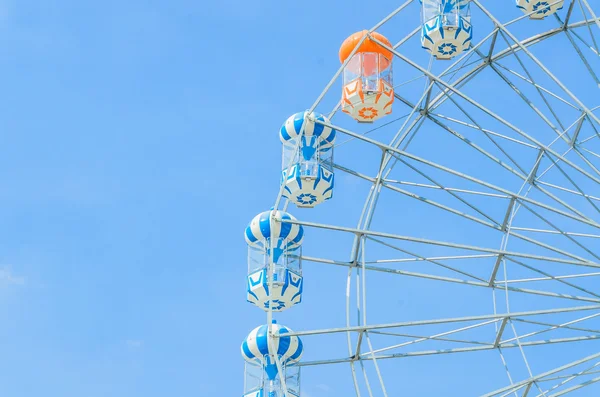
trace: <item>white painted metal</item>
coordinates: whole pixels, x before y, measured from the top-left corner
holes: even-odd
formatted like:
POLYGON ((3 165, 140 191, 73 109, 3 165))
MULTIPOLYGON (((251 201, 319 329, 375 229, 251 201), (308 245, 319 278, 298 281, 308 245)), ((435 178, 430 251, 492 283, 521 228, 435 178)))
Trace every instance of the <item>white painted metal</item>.
MULTIPOLYGON (((289 222, 303 225, 308 235, 315 229, 354 236, 349 259, 313 257, 305 246, 303 260, 316 266, 346 266, 346 323, 337 328, 299 331, 291 334, 306 337, 306 350, 310 352, 310 338, 340 334, 347 338, 347 354, 301 362, 304 367, 349 363, 357 397, 366 390, 369 396, 394 395, 386 385, 386 374, 379 362, 383 360, 497 350, 506 369, 510 385, 484 396, 561 396, 587 387, 598 395, 598 378, 592 377, 600 363, 600 352, 538 375, 528 351, 529 347, 573 343, 581 344, 600 339, 600 329, 589 324, 600 316, 600 288, 588 282, 598 279, 600 263, 600 154, 595 145, 600 137, 599 103, 590 102, 591 95, 580 96, 583 90, 566 82, 536 55, 536 47, 564 38, 575 52, 562 62, 578 64, 594 83, 586 88, 598 90, 599 78, 600 7, 587 0, 556 0, 546 4, 516 0, 526 14, 504 23, 491 10, 497 0, 473 0, 475 40, 443 72, 406 55, 405 48, 419 31, 418 27, 404 38, 392 37, 396 67, 418 73, 416 78, 407 77, 406 86, 422 79, 425 85, 423 93, 412 98, 396 86, 396 113, 386 117, 403 123, 391 140, 384 142, 376 138, 377 127, 365 132, 341 127, 336 121, 323 123, 343 135, 356 144, 378 149, 382 154, 376 172, 370 174, 354 169, 352 164, 333 164, 342 174, 372 184, 355 228, 302 220, 289 222), (406 320, 388 324, 370 324, 368 314, 370 290, 367 280, 375 274, 422 280, 490 290, 493 300, 493 314, 414 321, 406 320), (414 200, 495 234, 496 246, 456 243, 450 234, 444 240, 372 229, 382 194, 395 193, 399 200, 414 200), (496 179, 447 165, 420 152, 410 151, 415 138, 424 133, 424 125, 443 131, 515 183, 509 187, 496 179), (516 105, 529 110, 537 125, 548 130, 547 140, 501 114, 497 107, 482 104, 470 86, 483 73, 493 74, 513 96, 516 105), (529 311, 510 311, 515 296, 549 297, 548 302, 561 302, 553 308, 529 311), (521 25, 543 17, 554 26, 525 39, 515 33, 521 25), (527 379, 515 379, 504 351, 509 348, 521 353, 521 363, 527 370, 527 379), (463 339, 461 332, 494 325, 496 332, 478 340, 463 339), (367 246, 395 251, 399 257, 368 259, 367 246), (409 340, 375 347, 374 336, 401 336, 409 340), (433 342, 451 344, 451 348, 415 350, 411 347, 433 342), (487 268, 484 277, 459 265, 471 261, 487 268), (528 276, 511 276, 507 269, 512 266, 528 271, 528 276), (476 18, 484 18, 493 29, 479 32, 476 18), (395 266, 425 264, 432 267, 411 270, 395 266), (486 144, 470 139, 464 131, 486 138, 486 144), (500 214, 490 211, 490 201, 503 208, 500 214), (519 331, 525 324, 542 327, 534 331, 519 331), (556 334, 558 330, 578 332, 577 336, 556 334), (408 172, 406 177, 392 173, 400 167, 408 172), (431 325, 444 326, 444 331, 430 332, 431 325), (564 321, 561 316, 570 313, 579 317, 564 321), (568 118, 566 109, 576 115, 568 118), (427 198, 424 191, 436 196, 427 198), (437 251, 430 255, 426 248, 437 251), (372 365, 372 374, 365 366, 372 365)), ((408 12, 413 1, 408 0, 368 32, 390 23, 403 12, 408 12)), ((343 64, 308 112, 314 112, 340 76, 343 64)), ((281 189, 275 202, 275 208, 281 207, 281 189)), ((339 103, 329 115, 334 117, 340 108, 339 103)), ((272 268, 267 277, 273 282, 272 268)), ((266 313, 271 324, 272 312, 266 313)), ((335 205, 335 198, 325 205, 335 205)))

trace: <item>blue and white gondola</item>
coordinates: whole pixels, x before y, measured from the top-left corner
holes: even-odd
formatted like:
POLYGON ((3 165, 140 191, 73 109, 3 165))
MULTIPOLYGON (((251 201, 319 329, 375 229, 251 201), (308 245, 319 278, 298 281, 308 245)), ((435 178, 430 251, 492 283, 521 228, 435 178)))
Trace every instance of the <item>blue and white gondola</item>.
POLYGON ((564 0, 516 0, 516 4, 518 8, 522 10, 525 14, 529 14, 530 18, 533 19, 539 20, 551 15, 562 9, 564 5, 564 0))
MULTIPOLYGON (((289 367, 300 360, 303 352, 303 345, 299 337, 295 336, 284 336, 292 332, 289 328, 280 325, 273 321, 272 328, 273 334, 279 337, 272 337, 272 347, 269 343, 268 330, 268 325, 263 325, 252 330, 242 343, 241 348, 241 352, 244 359, 251 365, 264 371, 266 378, 262 383, 251 389, 246 391, 243 397, 260 397, 283 396, 284 392, 280 384, 277 380, 279 373, 275 359, 279 356, 280 363, 285 374, 289 373, 289 367)), ((293 390, 299 390, 299 384, 296 385, 288 384, 288 392, 292 395, 297 395, 293 390)), ((290 379, 289 383, 294 382, 290 379)))
POLYGON ((315 113, 310 115, 306 112, 300 112, 288 118, 280 130, 280 139, 284 146, 284 156, 281 182, 284 186, 283 196, 291 201, 299 207, 313 207, 332 197, 334 185, 334 175, 331 163, 332 153, 336 135, 336 130, 314 121, 330 122, 325 116, 315 113), (289 160, 293 157, 293 163, 288 173, 289 160))
POLYGON ((422 7, 422 31, 421 40, 423 48, 427 50, 438 59, 450 59, 469 49, 473 36, 473 29, 470 19, 470 0, 420 0, 422 7))
POLYGON ((249 265, 249 273, 247 279, 247 301, 266 311, 271 307, 274 312, 282 311, 300 303, 302 298, 303 282, 300 263, 300 254, 304 233, 303 226, 296 224, 283 222, 283 220, 297 220, 291 215, 282 211, 271 210, 258 214, 245 229, 245 238, 249 248, 249 261, 254 260, 249 265), (268 267, 272 257, 273 266, 273 286, 268 285, 268 267))

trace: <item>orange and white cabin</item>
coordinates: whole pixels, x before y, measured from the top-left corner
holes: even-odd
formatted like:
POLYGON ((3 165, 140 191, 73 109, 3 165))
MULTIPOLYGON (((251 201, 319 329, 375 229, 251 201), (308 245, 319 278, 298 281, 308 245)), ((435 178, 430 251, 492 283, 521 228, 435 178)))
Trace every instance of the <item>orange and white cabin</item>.
MULTIPOLYGON (((343 79, 343 89, 341 110, 350 115, 359 122, 370 123, 392 112, 392 104, 394 100, 394 95, 392 73, 392 52, 367 37, 362 43, 344 68, 343 79)), ((344 41, 338 53, 342 64, 346 61, 362 39, 369 32, 365 30, 354 34, 344 41)), ((370 36, 391 47, 389 40, 379 33, 373 32, 370 36)))

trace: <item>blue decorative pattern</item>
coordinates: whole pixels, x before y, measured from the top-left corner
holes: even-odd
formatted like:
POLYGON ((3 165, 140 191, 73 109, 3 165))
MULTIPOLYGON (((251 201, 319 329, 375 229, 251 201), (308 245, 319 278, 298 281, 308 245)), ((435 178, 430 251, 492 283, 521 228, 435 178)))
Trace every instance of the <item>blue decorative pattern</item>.
POLYGON ((274 311, 281 311, 286 308, 286 304, 282 301, 277 299, 273 299, 273 300, 268 301, 263 304, 264 309, 267 310, 269 309, 269 306, 272 306, 274 311))
POLYGON ((282 311, 302 302, 303 282, 303 277, 295 272, 288 269, 283 270, 281 280, 274 283, 273 288, 269 288, 267 281, 268 276, 266 267, 247 276, 247 301, 266 311, 271 303, 272 310, 276 312, 282 311))
POLYGON ((456 53, 457 52, 457 48, 454 44, 450 43, 443 43, 438 47, 438 51, 444 55, 452 55, 456 53))
POLYGON ((302 170, 300 165, 297 164, 292 167, 288 177, 285 169, 282 173, 281 182, 284 186, 283 196, 289 199, 299 207, 313 207, 318 204, 333 197, 334 181, 334 173, 323 166, 319 164, 316 168, 316 172, 308 177, 302 170))
POLYGON ((550 4, 546 1, 540 1, 533 6, 533 11, 536 11, 537 14, 545 14, 551 11, 549 6, 550 4))
POLYGON ((445 23, 444 16, 440 15, 424 23, 422 27, 422 46, 434 55, 439 58, 449 59, 461 53, 470 47, 473 36, 473 29, 468 19, 458 15, 457 25, 445 23))
POLYGON ((517 7, 527 14, 530 14, 530 18, 535 19, 541 19, 558 11, 562 9, 564 5, 564 1, 535 0, 516 0, 517 7))
POLYGON ((315 195, 308 193, 301 193, 301 194, 297 196, 296 200, 301 203, 305 205, 311 205, 317 202, 317 198, 315 195))

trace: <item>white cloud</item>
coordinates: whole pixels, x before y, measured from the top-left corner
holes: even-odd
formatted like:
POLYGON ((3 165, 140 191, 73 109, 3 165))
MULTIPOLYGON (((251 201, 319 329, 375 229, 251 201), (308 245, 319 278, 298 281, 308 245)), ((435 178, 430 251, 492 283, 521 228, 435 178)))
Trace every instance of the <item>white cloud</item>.
POLYGON ((318 389, 327 392, 331 391, 331 388, 327 385, 323 384, 319 384, 315 386, 318 389))
POLYGON ((0 268, 0 283, 4 284, 19 285, 24 285, 25 283, 25 278, 23 277, 17 276, 13 274, 11 268, 7 266, 2 267, 4 268, 0 268))
POLYGON ((127 340, 126 343, 129 348, 136 349, 142 347, 144 343, 143 340, 130 339, 132 340, 127 340))

